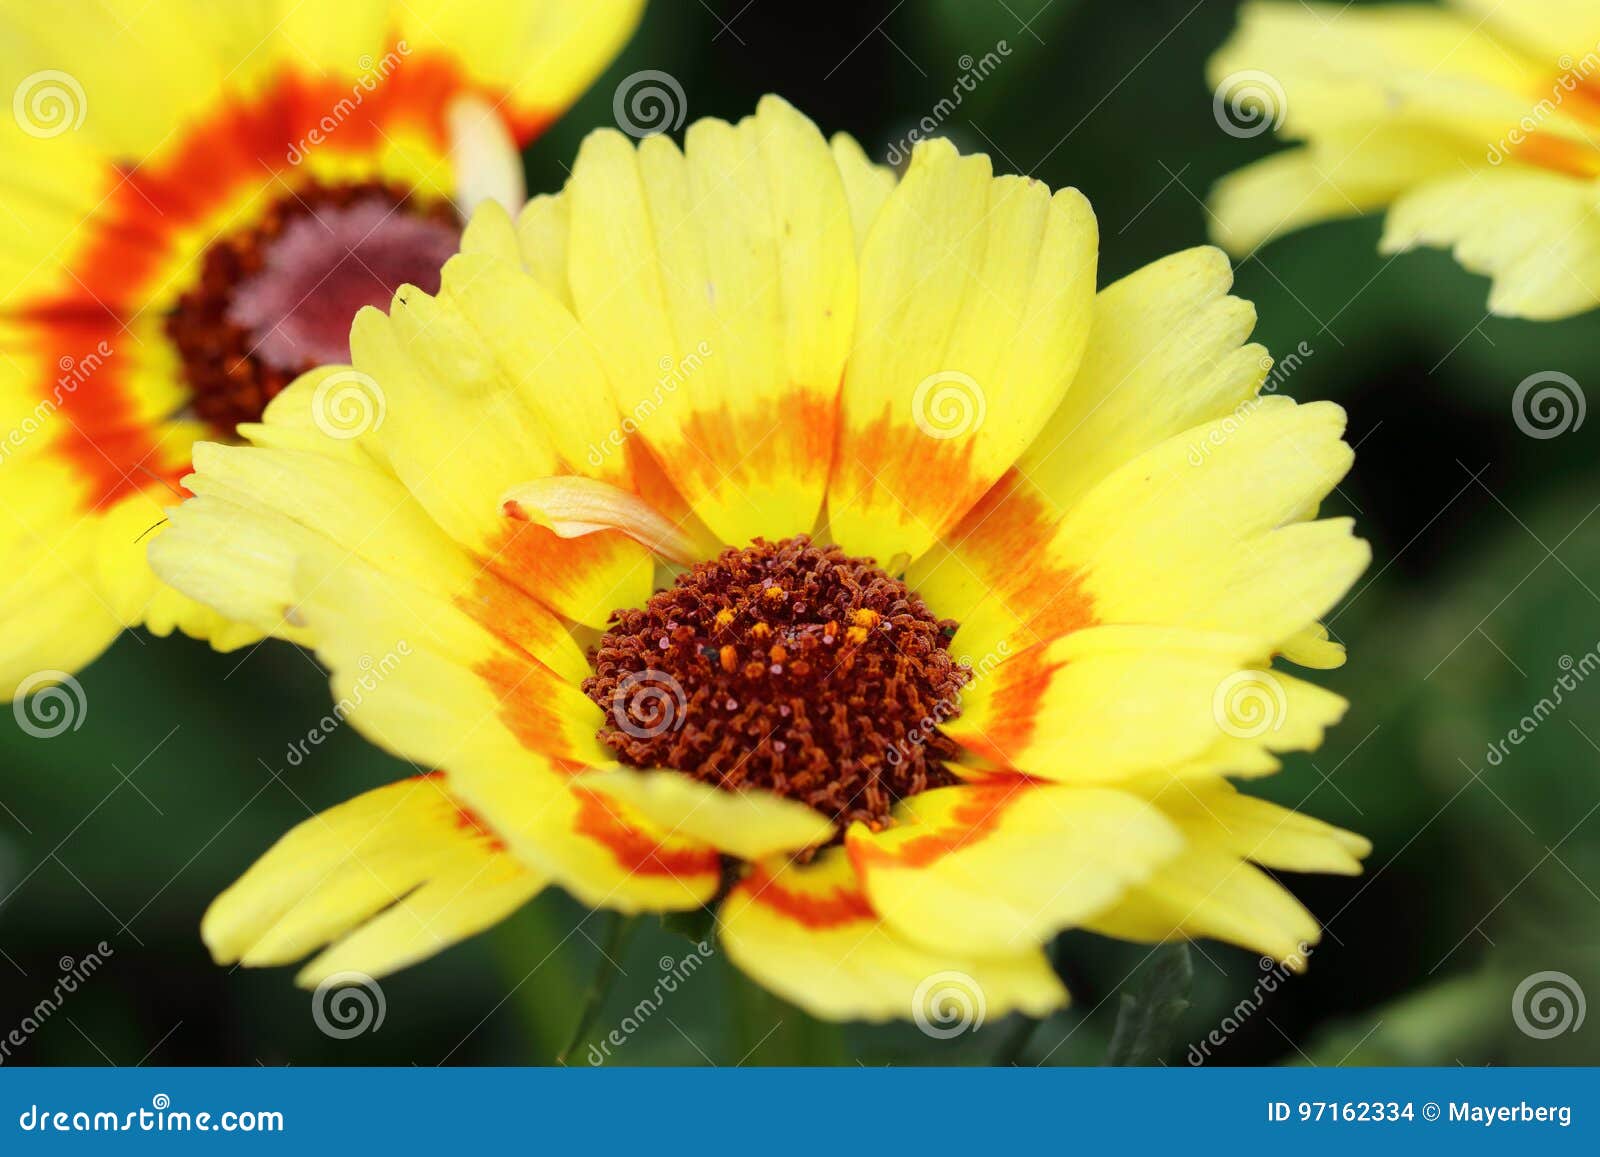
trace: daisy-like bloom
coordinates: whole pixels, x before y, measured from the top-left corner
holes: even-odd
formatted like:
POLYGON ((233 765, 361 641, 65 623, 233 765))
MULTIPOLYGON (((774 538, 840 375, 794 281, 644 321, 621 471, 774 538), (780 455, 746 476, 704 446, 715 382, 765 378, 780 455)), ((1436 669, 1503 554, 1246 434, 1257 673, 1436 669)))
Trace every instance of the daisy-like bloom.
MULTIPOLYGON (((635 24, 642 0, 507 0, 459 5, 436 0, 230 3, 195 0, 5 0, 0 6, 0 87, 13 101, 0 126, 0 550, 0 687, 9 699, 32 673, 74 671, 97 656, 124 627, 142 623, 159 636, 179 629, 231 648, 257 635, 158 585, 145 560, 146 539, 171 503, 197 438, 229 438, 297 375, 318 364, 348 361, 348 326, 360 305, 385 303, 404 282, 437 289, 439 264, 458 249, 463 209, 490 196, 522 203, 519 146, 536 136, 612 58, 635 24)), ((328 393, 318 413, 335 430, 361 422, 363 398, 348 390, 328 393)))
POLYGON ((1499 315, 1553 320, 1595 307, 1600 293, 1600 7, 1588 0, 1452 0, 1439 7, 1411 4, 1373 7, 1258 0, 1242 7, 1239 29, 1208 65, 1219 123, 1238 136, 1254 136, 1271 126, 1298 144, 1224 178, 1211 199, 1216 239, 1235 254, 1244 254, 1277 235, 1309 224, 1389 208, 1381 251, 1393 254, 1419 246, 1450 247, 1463 267, 1492 278, 1489 309, 1499 315))
POLYGON ((1352 463, 1338 407, 1259 395, 1269 364, 1219 251, 1177 253, 1096 294, 1097 227, 1084 197, 992 171, 942 140, 920 145, 901 182, 773 97, 751 119, 695 123, 683 146, 600 131, 585 142, 564 193, 534 200, 514 223, 497 205, 479 210, 434 295, 410 289, 355 319, 352 366, 386 397, 386 422, 355 440, 329 440, 308 416, 324 368, 290 386, 240 447, 199 445, 192 492, 151 552, 158 574, 232 618, 311 644, 332 673, 339 715, 432 774, 379 788, 297 827, 212 905, 201 931, 219 962, 282 964, 323 948, 299 975, 309 985, 349 969, 378 976, 480 930, 553 883, 592 906, 635 912, 712 907, 729 957, 775 992, 825 1018, 915 1017, 948 975, 977 987, 988 1013, 1049 1011, 1067 998, 1040 946, 1069 926, 1143 940, 1214 936, 1297 962, 1318 924, 1261 868, 1356 873, 1362 838, 1237 792, 1226 777, 1275 771, 1278 751, 1316 746, 1345 703, 1270 664, 1276 655, 1323 668, 1343 658, 1318 622, 1370 557, 1346 519, 1316 520, 1317 506, 1352 463))

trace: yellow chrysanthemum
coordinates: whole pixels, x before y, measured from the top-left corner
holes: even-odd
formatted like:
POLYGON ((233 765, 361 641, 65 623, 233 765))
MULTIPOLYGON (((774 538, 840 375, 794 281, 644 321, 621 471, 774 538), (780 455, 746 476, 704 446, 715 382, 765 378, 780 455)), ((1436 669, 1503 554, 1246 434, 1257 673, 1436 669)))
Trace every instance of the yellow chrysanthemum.
POLYGON ((291 379, 318 363, 348 360, 347 325, 361 303, 383 304, 402 282, 437 285, 437 265, 459 246, 461 207, 491 196, 522 200, 518 148, 560 113, 615 54, 635 23, 643 0, 509 0, 459 5, 439 0, 227 3, 198 0, 6 0, 0 7, 0 89, 12 96, 11 115, 0 119, 0 550, 0 688, 9 699, 31 672, 75 670, 98 655, 123 627, 143 623, 159 635, 178 629, 234 647, 256 636, 160 586, 147 567, 144 541, 178 491, 196 437, 229 437, 291 379))
POLYGON ((1408 4, 1374 7, 1258 0, 1242 7, 1239 29, 1208 65, 1219 121, 1236 135, 1254 136, 1272 126, 1300 145, 1246 167, 1219 183, 1212 200, 1215 238, 1237 256, 1302 225, 1390 208, 1381 248, 1387 254, 1422 246, 1450 247, 1463 267, 1493 278, 1488 308, 1496 314, 1541 319, 1569 316, 1600 304, 1600 7, 1588 0, 1453 0, 1451 8, 1408 4))
POLYGON ((514 223, 495 205, 478 211, 435 296, 406 288, 388 313, 362 310, 351 333, 354 367, 325 368, 290 387, 239 447, 197 446, 193 493, 150 552, 160 575, 234 619, 316 646, 347 716, 377 742, 438 773, 371 791, 297 828, 212 905, 202 933, 218 961, 276 965, 331 944, 299 974, 308 985, 349 968, 375 976, 425 956, 495 921, 550 883, 597 907, 653 912, 717 905, 721 942, 736 963, 786 998, 830 1018, 907 1018, 924 979, 951 970, 979 985, 990 1013, 1056 1008, 1066 997, 1040 946, 1074 925, 1137 939, 1215 936, 1294 962, 1319 928, 1260 868, 1357 873, 1365 840, 1233 790, 1225 776, 1273 772, 1276 752, 1314 747, 1345 707, 1338 697, 1269 666, 1277 653, 1320 668, 1343 660, 1317 622, 1369 561, 1347 519, 1315 520, 1317 506, 1351 464, 1339 408, 1259 395, 1269 364, 1220 252, 1200 248, 1164 259, 1095 294, 1097 225, 1082 195, 1007 176, 937 140, 920 146, 901 182, 773 97, 751 119, 691 126, 685 146, 600 132, 587 139, 563 194, 535 199, 514 223), (355 440, 330 440, 307 416, 319 381, 360 373, 386 401, 385 419, 355 440))

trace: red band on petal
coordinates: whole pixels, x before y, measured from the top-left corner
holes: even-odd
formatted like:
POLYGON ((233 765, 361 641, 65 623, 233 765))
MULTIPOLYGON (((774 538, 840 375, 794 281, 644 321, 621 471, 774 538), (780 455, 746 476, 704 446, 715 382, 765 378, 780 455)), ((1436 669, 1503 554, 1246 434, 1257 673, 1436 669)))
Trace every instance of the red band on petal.
POLYGON ((794 921, 814 930, 834 927, 877 918, 863 891, 837 886, 825 893, 785 888, 769 870, 760 865, 753 865, 749 874, 737 890, 747 896, 752 902, 773 910, 794 921))
POLYGON ((680 878, 703 876, 721 871, 720 855, 713 849, 689 847, 669 848, 656 839, 632 826, 616 812, 615 805, 599 794, 580 789, 573 789, 579 808, 575 831, 605 846, 619 866, 632 875, 661 876, 680 878))

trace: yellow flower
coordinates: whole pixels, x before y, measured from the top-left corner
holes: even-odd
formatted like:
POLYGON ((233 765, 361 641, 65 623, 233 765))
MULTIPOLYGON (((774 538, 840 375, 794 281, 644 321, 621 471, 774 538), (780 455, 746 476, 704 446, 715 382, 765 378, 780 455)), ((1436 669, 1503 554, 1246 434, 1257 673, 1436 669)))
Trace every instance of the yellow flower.
POLYGON ((1242 7, 1240 27, 1207 68, 1219 124, 1236 136, 1256 136, 1272 127, 1299 144, 1224 178, 1211 199, 1215 238, 1238 256, 1281 234, 1317 222, 1390 208, 1380 249, 1395 254, 1420 245, 1451 248, 1464 268, 1493 278, 1488 307, 1496 314, 1541 319, 1566 317, 1600 304, 1600 216, 1595 211, 1600 169, 1600 8, 1586 0, 1458 0, 1436 9, 1414 4, 1373 7, 1257 0, 1242 7))
POLYGON ((1271 773, 1277 752, 1315 747, 1346 704, 1270 664, 1276 654, 1322 668, 1343 660, 1318 622, 1370 558, 1347 519, 1315 520, 1317 506, 1352 463, 1338 407, 1259 395, 1269 364, 1220 252, 1198 248, 1157 262, 1096 294, 1097 227, 1082 195, 1007 176, 940 140, 919 146, 901 182, 773 97, 749 120, 695 123, 682 150, 665 138, 591 134, 561 195, 534 199, 514 224, 496 205, 479 210, 436 296, 406 289, 388 314, 363 309, 351 334, 354 365, 385 397, 386 419, 357 439, 332 441, 307 416, 324 368, 293 385, 246 434, 254 447, 197 446, 191 498, 150 552, 162 577, 234 618, 315 646, 348 719, 383 746, 439 773, 377 789, 298 827, 212 905, 202 933, 219 962, 283 964, 329 944, 299 975, 306 985, 351 968, 374 976, 443 949, 555 883, 591 906, 638 912, 717 906, 721 942, 735 963, 788 999, 825 1018, 912 1017, 927 978, 954 971, 978 986, 988 1012, 1050 1010, 1066 997, 1040 946, 1069 926, 1143 940, 1212 935, 1297 963, 1318 924, 1259 868, 1357 873, 1365 840, 1236 791, 1224 776, 1271 773))
POLYGON ((0 689, 9 699, 32 671, 77 669, 97 656, 124 627, 142 623, 161 636, 179 629, 231 648, 256 635, 158 585, 145 560, 146 540, 177 493, 197 437, 233 438, 236 423, 257 421, 266 401, 306 368, 348 358, 347 325, 360 303, 384 303, 403 281, 437 285, 437 265, 458 247, 462 208, 488 197, 521 198, 519 146, 548 125, 610 60, 635 24, 642 0, 504 0, 466 5, 427 0, 244 4, 185 0, 75 0, 67 4, 9 0, 0 5, 0 86, 13 100, 0 122, 0 472, 0 689))

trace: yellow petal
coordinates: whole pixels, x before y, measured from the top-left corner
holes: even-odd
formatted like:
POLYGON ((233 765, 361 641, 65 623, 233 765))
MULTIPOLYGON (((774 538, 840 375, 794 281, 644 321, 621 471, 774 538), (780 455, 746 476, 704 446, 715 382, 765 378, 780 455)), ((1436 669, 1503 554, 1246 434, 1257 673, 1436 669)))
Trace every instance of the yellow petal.
POLYGON ((1283 642, 1279 650, 1290 661, 1304 667, 1326 670, 1342 666, 1346 658, 1346 652, 1343 644, 1331 639, 1327 628, 1320 624, 1312 624, 1283 642))
MULTIPOLYGON (((912 565, 907 580, 935 607, 961 624, 959 647, 974 656, 1048 639, 1085 624, 1093 612, 1082 586, 1081 561, 1053 554, 1049 544, 1062 515, 1110 472, 1165 440, 1203 423, 1228 416, 1255 397, 1272 363, 1262 346, 1244 345, 1256 318, 1251 305, 1226 294, 1233 280, 1227 259, 1216 249, 1196 248, 1156 261, 1101 291, 1095 299, 1092 337, 1078 373, 1060 406, 1019 461, 936 547, 912 565)), ((1302 358, 1293 350, 1284 362, 1291 370, 1302 358)))
POLYGON ((336 695, 353 703, 352 719, 368 736, 422 765, 460 767, 461 744, 491 744, 509 759, 526 749, 564 760, 603 762, 607 754, 594 738, 603 716, 576 685, 588 666, 569 635, 558 657, 560 671, 528 653, 515 641, 517 602, 501 599, 489 607, 510 605, 507 614, 476 617, 462 606, 353 560, 301 558, 295 574, 296 610, 313 638, 320 658, 330 670, 336 695))
POLYGON ((1161 776, 1127 786, 1127 790, 1151 801, 1182 830, 1186 842, 1208 845, 1275 870, 1358 875, 1361 871, 1361 859, 1371 852, 1371 843, 1363 837, 1270 802, 1242 794, 1226 780, 1218 777, 1178 782, 1161 776))
POLYGON ((1208 203, 1209 230, 1217 245, 1241 260, 1265 242, 1305 226, 1351 217, 1384 207, 1411 186, 1483 161, 1484 149, 1423 129, 1390 126, 1373 128, 1363 124, 1356 128, 1327 131, 1305 146, 1284 150, 1240 169, 1219 180, 1208 203))
POLYGON ((730 855, 753 861, 823 843, 835 835, 832 822, 803 804, 759 790, 734 792, 698 782, 676 771, 639 772, 621 767, 587 772, 575 781, 586 789, 628 805, 663 830, 703 841, 730 855))
POLYGON ((849 551, 888 560, 898 555, 919 556, 972 507, 1036 436, 1067 391, 1088 338, 1098 236, 1089 204, 1074 189, 1052 194, 1040 182, 1016 177, 994 178, 984 156, 961 157, 942 139, 917 146, 910 169, 879 211, 861 255, 861 311, 844 381, 838 458, 829 487, 830 533, 849 551))
POLYGON ((1256 322, 1252 304, 1228 295, 1233 275, 1225 254, 1203 246, 1167 256, 1102 289, 1095 299, 1092 335, 1081 366, 1064 400, 1019 462, 1019 469, 1059 511, 1067 510, 1112 470, 1167 439, 1203 423, 1225 417, 1257 393, 1272 363, 1264 347, 1245 344, 1256 322))
POLYGON ((566 196, 540 195, 530 200, 516 219, 516 240, 524 268, 570 311, 574 308, 568 270, 568 249, 570 234, 570 206, 566 196))
POLYGON ((1215 740, 1199 755, 1170 765, 1171 776, 1208 779, 1218 773, 1253 777, 1275 773, 1282 765, 1273 755, 1289 751, 1318 749, 1327 730, 1343 718, 1349 703, 1337 694, 1279 671, 1249 666, 1222 677, 1212 693, 1212 720, 1217 730, 1215 740))
POLYGON ((892 168, 872 162, 855 139, 847 134, 837 132, 829 142, 842 179, 849 204, 852 226, 858 251, 864 244, 874 220, 898 180, 892 168))
POLYGON ((514 825, 509 839, 527 861, 546 872, 585 905, 629 912, 689 910, 712 901, 722 884, 722 862, 716 847, 657 825, 636 808, 573 783, 547 794, 530 788, 526 780, 501 775, 499 767, 476 766, 469 795, 489 814, 503 816, 514 825))
POLYGON ((1582 54, 1600 43, 1600 17, 1588 0, 1540 0, 1514 5, 1498 3, 1494 0, 1449 0, 1539 58, 1558 59, 1564 53, 1582 54))
POLYGON ((1130 889, 1117 904, 1088 921, 1087 927, 1107 935, 1146 942, 1185 938, 1212 937, 1264 953, 1298 971, 1303 970, 1309 948, 1321 939, 1318 923, 1290 893, 1258 869, 1234 855, 1197 843, 1160 867, 1145 882, 1130 889))
POLYGON ((1064 517, 1049 548, 1050 557, 1073 562, 1081 573, 1081 588, 1100 622, 1164 623, 1251 636, 1272 647, 1318 619, 1345 593, 1370 560, 1370 548, 1352 535, 1348 519, 1303 523, 1349 468, 1354 454, 1343 441, 1344 412, 1327 402, 1298 406, 1282 397, 1264 397, 1242 413, 1194 428, 1133 459, 1103 480, 1064 517))
MULTIPOLYGON (((1436 6, 1412 5, 1341 9, 1329 4, 1302 4, 1286 0, 1254 0, 1241 9, 1238 30, 1207 64, 1207 82, 1226 100, 1237 95, 1239 83, 1252 76, 1261 89, 1268 123, 1281 123, 1281 132, 1296 139, 1314 138, 1330 128, 1358 125, 1426 125, 1482 144, 1493 140, 1528 112, 1527 96, 1552 79, 1540 62, 1507 49, 1480 20, 1436 6)), ((1233 115, 1234 135, 1255 135, 1260 122, 1233 115)))
POLYGON ((28 542, 28 534, 8 538, 0 531, 9 573, 0 587, 0 691, 8 701, 25 688, 31 676, 43 671, 75 673, 104 651, 125 626, 93 579, 97 523, 90 519, 78 530, 46 545, 28 542))
POLYGON ((999 956, 968 956, 931 952, 902 940, 876 917, 862 892, 843 849, 831 849, 804 868, 773 860, 759 865, 731 892, 719 916, 721 940, 732 961, 762 984, 813 1015, 830 1020, 913 1020, 949 1035, 1017 1010, 1039 1017, 1066 1004, 1067 994, 1039 949, 999 956))
POLYGON ((705 557, 705 550, 637 495, 596 479, 568 475, 529 481, 510 488, 501 497, 502 510, 510 517, 526 519, 548 527, 562 538, 573 538, 608 530, 619 531, 662 558, 688 566, 705 557))
POLYGON ((1134 796, 1107 789, 1041 786, 1015 781, 938 789, 906 800, 896 811, 896 825, 876 835, 858 823, 849 832, 847 847, 873 906, 901 937, 934 950, 1003 955, 1046 943, 1057 931, 1076 925, 1114 902, 1125 890, 1183 847, 1177 828, 1158 811, 1134 796))
MULTIPOLYGON (((487 253, 462 254, 447 264, 437 299, 410 288, 401 293, 388 317, 370 308, 357 315, 351 337, 353 362, 383 400, 381 419, 370 428, 373 442, 398 478, 440 526, 512 581, 563 616, 602 627, 613 609, 647 597, 654 567, 647 551, 619 534, 605 533, 583 540, 562 540, 539 527, 507 526, 498 501, 506 489, 533 476, 592 471, 587 461, 620 423, 602 370, 568 312, 525 272, 487 253)), ((624 487, 631 481, 622 457, 603 460, 595 474, 624 487)))
POLYGON ((784 102, 769 96, 739 125, 704 119, 690 127, 682 153, 664 136, 651 136, 637 146, 611 130, 586 139, 565 194, 570 214, 569 268, 575 306, 609 371, 620 408, 697 514, 725 542, 744 544, 757 535, 779 538, 811 530, 817 519, 832 453, 835 401, 855 314, 856 280, 851 220, 838 167, 817 128, 784 102))
POLYGON ((945 724, 943 731, 985 760, 1056 782, 1080 784, 1113 783, 1127 776, 1200 758, 1224 734, 1218 726, 1215 703, 1218 687, 1254 658, 1263 657, 1258 644, 1235 636, 1202 634, 1173 628, 1103 626, 1077 632, 1004 660, 986 677, 963 689, 961 714, 945 724))
POLYGON ((217 962, 255 966, 288 963, 334 940, 339 942, 302 973, 302 982, 314 983, 330 972, 351 969, 376 977, 431 955, 501 919, 539 891, 544 881, 508 855, 494 834, 451 795, 446 777, 435 773, 378 788, 304 822, 286 835, 210 906, 202 923, 202 936, 217 962))
POLYGON ((1420 245, 1448 247, 1465 269, 1492 277, 1490 311, 1503 316, 1549 319, 1565 317, 1594 307, 1600 300, 1600 231, 1593 180, 1509 166, 1500 169, 1449 176, 1421 185, 1398 199, 1390 212, 1382 243, 1383 252, 1398 252, 1420 245))
POLYGON ((577 675, 560 675, 491 634, 465 613, 437 605, 382 574, 345 563, 320 572, 303 566, 297 577, 301 608, 330 677, 342 713, 369 738, 423 766, 450 767, 453 790, 493 827, 521 859, 589 905, 633 911, 693 908, 713 898, 721 880, 720 859, 712 846, 659 828, 637 810, 573 784, 572 776, 585 767, 608 763, 611 755, 595 738, 603 715, 577 686, 577 675))
POLYGON ((496 109, 480 97, 468 95, 455 98, 445 112, 451 139, 451 157, 457 184, 455 202, 463 217, 469 217, 482 203, 494 203, 512 212, 519 210, 527 198, 521 155, 511 131, 496 109))
POLYGON ((129 626, 142 624, 150 633, 163 638, 177 631, 193 638, 209 641, 216 650, 226 652, 260 641, 264 634, 258 627, 218 611, 215 605, 196 600, 166 585, 153 573, 146 553, 166 530, 166 517, 161 506, 173 496, 162 488, 133 493, 106 510, 99 522, 99 547, 96 560, 97 584, 107 605, 129 626))
POLYGON ((401 35, 417 54, 442 51, 459 61, 474 81, 504 92, 507 109, 524 129, 522 139, 563 112, 617 55, 637 25, 645 0, 586 0, 581 5, 558 0, 482 0, 466 6, 447 0, 407 0, 401 4, 376 6, 377 10, 396 22, 401 35))
POLYGON ((332 457, 309 451, 229 447, 202 443, 195 448, 196 473, 186 481, 197 497, 170 511, 172 526, 148 545, 152 563, 165 581, 261 631, 306 639, 296 613, 295 571, 300 565, 368 567, 387 576, 388 590, 404 593, 406 611, 419 617, 389 638, 418 637, 430 621, 419 613, 424 606, 437 609, 443 623, 463 613, 493 620, 488 629, 504 633, 540 661, 575 675, 587 667, 563 623, 531 597, 512 598, 503 579, 448 538, 395 478, 368 460, 332 457))

